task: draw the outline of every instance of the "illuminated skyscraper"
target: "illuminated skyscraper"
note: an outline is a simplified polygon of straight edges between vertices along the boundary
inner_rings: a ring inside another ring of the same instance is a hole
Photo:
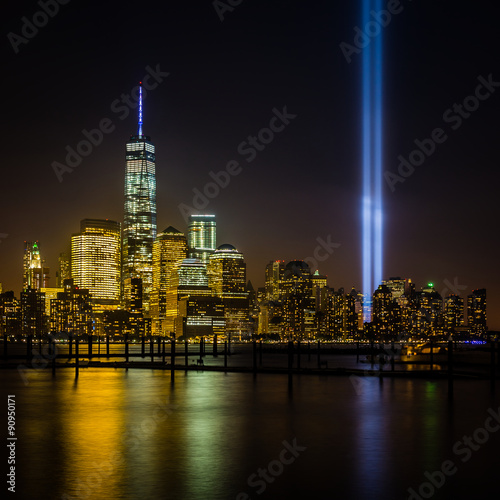
[[[387,285],[381,284],[373,294],[373,311],[372,320],[374,331],[378,338],[388,340],[392,339],[398,333],[398,329],[400,325],[400,308],[393,298],[394,291]]]
[[[163,334],[174,331],[174,321],[177,314],[177,293],[171,294],[176,303],[170,305],[169,321],[167,321],[167,291],[175,286],[173,278],[177,278],[177,270],[183,260],[187,258],[188,250],[187,240],[184,234],[170,226],[158,235],[153,245],[153,288],[150,300],[150,309],[152,324],[153,334]]]
[[[7,291],[0,294],[0,329],[4,334],[11,335],[17,335],[21,330],[20,301],[15,296],[13,291]]]
[[[215,215],[190,215],[188,225],[188,238],[189,254],[190,258],[199,259],[205,264],[208,264],[209,256],[215,251],[216,245],[216,222]]]
[[[463,326],[463,318],[464,300],[460,296],[453,294],[449,294],[444,300],[444,326],[445,332],[453,332],[455,328]]]
[[[173,278],[173,285],[181,288],[187,292],[191,292],[195,291],[197,294],[212,295],[212,292],[209,287],[208,284],[207,272],[206,267],[199,259],[188,258],[183,260],[176,273],[177,278]]]
[[[200,260],[188,258],[183,260],[171,279],[173,287],[169,289],[167,297],[167,319],[174,318],[174,331],[177,336],[183,335],[187,337],[216,334],[223,334],[225,325],[223,300],[213,295],[213,291],[209,288],[206,267]]]
[[[414,334],[421,335],[434,335],[442,333],[443,325],[443,303],[441,295],[436,291],[433,283],[429,283],[426,287],[423,287],[421,292],[416,292],[417,312],[412,329]]]
[[[149,314],[149,296],[152,290],[153,258],[153,243],[156,237],[157,228],[156,221],[156,187],[155,164],[155,148],[148,136],[143,135],[142,100],[142,86],[141,84],[139,102],[139,118],[137,135],[132,135],[126,146],[125,198],[123,236],[123,271],[125,304],[130,308],[131,284],[131,278],[141,278],[143,283],[143,301],[144,313]]]
[[[130,300],[128,306],[129,318],[128,325],[133,333],[137,335],[151,335],[150,318],[144,318],[143,309],[143,283],[141,278],[129,278],[130,292]]]
[[[94,310],[99,311],[118,308],[121,290],[120,267],[120,223],[111,220],[85,219],[81,221],[81,232],[72,236],[71,243],[71,272],[74,284],[80,288],[89,290],[94,306]]]
[[[233,246],[228,244],[224,244],[219,246],[209,258],[208,269],[209,286],[214,290],[215,294],[222,297],[239,296],[243,294],[248,297],[246,290],[246,265],[242,254]]]
[[[327,328],[326,334],[337,339],[345,339],[356,335],[358,324],[358,315],[356,311],[356,305],[357,293],[354,289],[348,294],[345,293],[344,288],[341,288],[336,291],[330,289],[327,298],[326,318]]]
[[[226,332],[240,336],[247,332],[248,328],[249,304],[249,295],[246,289],[246,265],[243,256],[234,246],[228,244],[224,244],[219,246],[209,258],[207,269],[209,284],[215,295],[223,300],[226,323]]]
[[[44,262],[41,257],[38,242],[25,241],[24,244],[23,267],[23,290],[27,290],[28,288],[37,289],[44,288],[49,286],[49,268],[43,266]]]
[[[70,253],[62,252],[59,256],[58,260],[59,264],[59,270],[56,274],[56,286],[63,289],[63,284],[65,280],[71,278],[71,272]]]
[[[470,332],[479,335],[484,335],[487,331],[486,301],[486,289],[475,289],[467,298],[467,320]]]
[[[21,292],[20,302],[21,306],[21,321],[22,333],[25,335],[32,335],[36,338],[41,338],[46,333],[47,327],[47,318],[45,314],[45,294],[38,289],[32,288],[28,288]]]
[[[58,287],[54,288],[42,288],[41,287],[40,292],[44,294],[45,300],[45,313],[47,317],[50,317],[50,306],[51,300],[56,299],[59,293],[64,291],[65,290],[61,287]]]
[[[285,270],[285,263],[282,259],[281,261],[272,261],[266,266],[265,277],[265,286],[266,296],[267,300],[277,301],[281,299],[283,288],[283,282]]]
[[[312,298],[312,286],[311,271],[309,265],[300,259],[286,264],[283,276],[283,302],[284,334],[289,340],[306,338],[311,332],[308,326],[306,334],[306,322],[310,324],[308,320],[314,310],[314,306]]]
[[[325,312],[326,306],[326,300],[328,293],[327,276],[323,275],[320,275],[317,269],[311,277],[312,287],[312,298],[314,302],[316,312],[320,311]]]
[[[382,284],[387,286],[390,290],[392,294],[392,298],[395,300],[400,298],[405,292],[407,285],[410,281],[406,279],[402,279],[399,277],[392,277],[387,280],[382,282]]]

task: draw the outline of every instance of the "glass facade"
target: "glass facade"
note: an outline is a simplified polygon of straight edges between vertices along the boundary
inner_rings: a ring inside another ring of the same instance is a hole
[[[152,288],[153,260],[153,243],[156,237],[157,230],[155,156],[155,148],[149,137],[142,134],[142,116],[141,116],[137,135],[131,137],[126,146],[125,198],[124,211],[123,240],[123,275],[124,283],[131,278],[141,278],[143,285],[143,301],[144,313],[149,314],[149,298]],[[128,307],[130,303],[130,288],[125,286],[124,291],[125,301]],[[140,107],[142,111],[142,93],[141,91]]]
[[[93,219],[83,219],[81,223],[81,233],[72,236],[71,267],[71,272],[75,285],[82,289],[89,290],[96,308],[116,307],[119,305],[121,288],[120,249],[120,224],[116,221]]]
[[[206,267],[200,260],[192,258],[183,260],[177,271],[177,279],[175,283],[180,287],[184,287],[187,290],[196,290],[199,288],[208,288],[208,280]]]
[[[189,254],[190,258],[199,259],[205,264],[207,264],[210,256],[216,249],[216,222],[215,215],[190,215],[188,223],[188,238]]]
[[[246,265],[242,254],[232,245],[226,244],[218,247],[218,249],[210,256],[207,271],[209,281],[209,285],[217,296],[225,297],[236,296],[241,296],[248,297],[246,290]]]
[[[174,331],[174,320],[177,313],[177,295],[176,290],[171,298],[175,300],[175,304],[170,304],[169,308],[172,312],[167,322],[167,296],[177,280],[177,271],[183,260],[187,257],[188,251],[187,241],[185,235],[171,226],[158,235],[153,246],[153,288],[150,301],[150,310],[154,335],[167,331],[171,332]]]
[[[222,299],[224,306],[224,314],[226,326],[226,332],[241,339],[241,335],[247,333],[248,327],[249,303],[249,295],[246,289],[246,265],[242,254],[233,246],[229,244],[223,244],[209,257],[208,270],[209,285],[216,296]]]

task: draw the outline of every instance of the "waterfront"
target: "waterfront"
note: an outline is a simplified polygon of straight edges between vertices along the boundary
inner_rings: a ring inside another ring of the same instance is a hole
[[[445,460],[453,460],[458,469],[434,494],[433,498],[488,498],[497,485],[499,433],[492,433],[467,462],[453,451],[454,444],[483,425],[490,409],[498,411],[499,398],[486,381],[456,380],[453,400],[448,399],[447,382],[438,380],[364,378],[357,383],[348,377],[294,376],[292,387],[283,375],[193,372],[177,374],[173,385],[168,370],[128,370],[108,368],[86,368],[76,381],[72,370],[60,370],[54,378],[49,370],[37,371],[26,386],[16,370],[2,370],[3,387],[17,398],[17,498],[176,499],[233,499],[245,491],[250,498],[399,499],[409,497],[408,488],[418,488],[426,479],[423,473],[439,470]],[[259,496],[257,487],[247,485],[248,478],[280,456],[284,442],[293,443],[294,438],[298,446],[306,448],[269,483]]]
[[[55,371],[61,368],[75,368],[76,373],[82,367],[104,367],[206,370],[218,371],[319,374],[340,374],[371,375],[374,371],[385,376],[395,375],[430,376],[429,371],[435,376],[486,378],[495,379],[500,375],[500,347],[498,342],[484,343],[433,343],[432,354],[415,344],[402,343],[332,342],[270,343],[254,342],[223,344],[184,342],[177,342],[172,357],[172,342],[159,339],[127,343],[117,342],[95,342],[90,346],[87,341],[78,341],[78,358],[75,342],[42,343],[28,339],[25,343],[3,343],[3,356],[0,360],[0,368],[17,368],[24,380],[28,382],[34,371],[51,368]]]

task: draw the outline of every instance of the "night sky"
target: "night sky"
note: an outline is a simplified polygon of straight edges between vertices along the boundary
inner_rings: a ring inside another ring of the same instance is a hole
[[[51,270],[51,283],[54,287],[58,253],[69,249],[69,239],[83,218],[123,219],[125,143],[137,130],[136,110],[115,102],[123,93],[129,94],[151,67],[168,74],[147,96],[144,107],[144,131],[156,145],[158,231],[171,225],[186,232],[187,228],[178,204],[193,205],[193,188],[202,190],[211,179],[209,173],[224,170],[229,161],[236,160],[242,169],[201,212],[217,214],[217,244],[232,243],[244,254],[253,286],[263,286],[265,263],[275,259],[291,260],[312,257],[320,238],[340,245],[318,266],[333,288],[361,288],[360,202],[361,186],[361,54],[353,54],[349,64],[340,49],[341,42],[354,44],[355,27],[361,25],[360,2],[244,0],[219,18],[212,1],[154,2],[72,2],[59,6],[59,12],[15,51],[6,34],[21,34],[24,16],[31,20],[40,7],[35,1],[11,2],[2,12],[3,53],[2,172],[0,191],[0,282],[19,293],[21,287],[23,240],[39,240],[41,252]],[[476,288],[487,288],[489,329],[500,330],[500,283],[498,214],[500,85],[460,125],[452,108],[474,93],[481,77],[500,83],[499,41],[494,1],[402,1],[400,10],[382,31],[385,50],[384,81],[385,169],[397,174],[399,154],[407,159],[416,146],[413,141],[430,137],[435,128],[442,128],[448,138],[393,191],[384,180],[385,230],[385,276],[411,277],[419,288],[432,280],[439,292],[457,291],[465,296]],[[59,183],[51,163],[65,163],[66,146],[76,147],[83,138],[82,129],[93,130],[107,117],[113,129],[71,173],[64,173]],[[284,111],[295,116],[252,161],[237,151],[241,143],[269,125],[274,110]]]

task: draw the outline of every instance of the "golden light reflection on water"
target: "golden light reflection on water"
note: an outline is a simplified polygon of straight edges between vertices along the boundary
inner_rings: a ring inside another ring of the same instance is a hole
[[[174,386],[170,385],[170,372],[132,370],[126,373],[121,370],[84,370],[77,382],[68,384],[59,404],[64,408],[60,436],[65,458],[60,477],[62,490],[71,498],[165,498],[203,498],[208,490],[217,498],[223,497],[227,488],[227,472],[233,469],[231,454],[226,451],[227,443],[237,440],[240,433],[234,415],[240,411],[237,394],[244,400],[245,392],[231,387],[232,398],[227,398],[227,385],[241,384],[241,378],[226,380],[221,373],[210,377],[190,373],[190,388],[186,391],[187,378],[178,374]]]
[[[260,374],[255,378],[246,374],[177,372],[173,386],[168,371],[116,369],[81,369],[79,381],[75,382],[73,370],[60,370],[53,379],[48,369],[34,376],[27,387],[16,372],[3,370],[0,374],[18,397],[18,421],[19,425],[18,458],[19,499],[158,499],[187,500],[236,498],[239,492],[247,492],[251,498],[317,498],[311,485],[325,493],[322,498],[374,498],[373,491],[396,492],[391,498],[402,498],[408,486],[420,484],[424,470],[433,470],[437,462],[447,458],[457,435],[447,433],[449,419],[446,381],[434,381],[364,377],[361,393],[348,377],[294,377],[293,388],[288,387],[286,376]],[[296,439],[306,450],[271,483],[261,497],[246,483],[250,475],[277,458],[285,441]],[[488,390],[478,391],[482,383],[456,381],[456,399],[462,406],[455,418],[465,433],[474,429],[471,420],[479,407],[484,413],[489,406],[496,404]],[[482,455],[475,456],[476,469],[481,471],[490,463],[500,436],[498,432]]]
[[[86,370],[83,375],[85,379],[73,382],[71,390],[61,391],[62,416],[63,420],[60,437],[65,454],[65,464],[62,477],[62,488],[70,496],[97,498],[104,498],[108,492],[119,490],[119,485],[124,473],[124,446],[122,438],[126,429],[126,389],[119,374],[103,377],[99,371]]]

